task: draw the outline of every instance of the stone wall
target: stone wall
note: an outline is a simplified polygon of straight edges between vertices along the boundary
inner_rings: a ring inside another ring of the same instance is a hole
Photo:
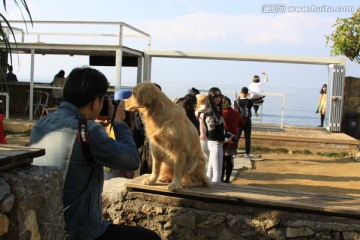
[[[224,240],[282,239],[314,239],[353,240],[360,239],[360,221],[355,219],[336,217],[298,211],[269,209],[258,206],[235,205],[231,203],[206,201],[140,192],[128,192],[124,186],[125,179],[116,178],[105,182],[103,197],[104,208],[103,213],[105,218],[112,220],[116,223],[124,223],[130,225],[139,225],[156,231],[161,235],[162,239],[175,240],[211,239]]]
[[[162,239],[171,240],[215,239],[222,240],[229,239],[233,240],[262,239],[305,239],[315,239],[353,240],[360,239],[360,220],[298,211],[237,204],[229,202],[219,202],[185,198],[133,191],[128,192],[124,183],[130,180],[122,178],[115,178],[105,182],[103,196],[103,215],[105,219],[112,220],[114,223],[141,226],[154,230],[161,235]],[[59,171],[45,167],[30,166],[6,171],[0,173],[0,240],[32,240],[45,239],[58,240],[63,239],[63,221],[61,197],[61,175]]]
[[[58,240],[63,239],[63,230],[64,226],[62,210],[62,189],[60,185],[62,181],[62,175],[59,171],[51,168],[34,166],[30,166],[18,168],[0,172],[0,240],[29,240],[27,239],[36,240],[44,239]]]
[[[360,114],[360,78],[348,77],[346,77],[345,80],[344,88],[343,107],[343,115],[342,128],[343,132],[347,133],[346,122],[347,121],[346,114],[349,113],[356,113]],[[360,127],[359,130],[360,132]]]
[[[360,100],[359,95],[360,97],[360,78],[348,77],[345,78],[344,97],[344,113],[351,112],[355,112],[360,113]]]

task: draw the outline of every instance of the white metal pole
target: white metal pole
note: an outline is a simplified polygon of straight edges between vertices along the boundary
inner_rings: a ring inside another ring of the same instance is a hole
[[[120,25],[119,30],[119,48],[120,49],[116,50],[116,59],[115,68],[116,72],[114,90],[114,94],[119,90],[121,89],[121,80],[122,62],[122,45],[123,31],[123,27],[124,26]]]
[[[151,77],[151,61],[152,57],[146,54],[145,53],[144,60],[144,66],[143,81],[150,81]]]
[[[33,90],[34,80],[34,59],[35,49],[31,49],[31,67],[30,80],[30,84],[29,105],[29,120],[33,120],[33,98],[34,94]]]
[[[285,95],[282,96],[283,100],[281,112],[281,121],[280,128],[283,129],[284,114],[284,110],[285,100]]]
[[[120,49],[121,50],[116,50],[116,61],[115,66],[116,70],[115,87],[114,85],[115,89],[114,94],[119,90],[121,89],[121,81],[122,59],[122,50]]]
[[[137,66],[137,84],[141,82],[142,78],[143,70],[143,57],[138,57]]]

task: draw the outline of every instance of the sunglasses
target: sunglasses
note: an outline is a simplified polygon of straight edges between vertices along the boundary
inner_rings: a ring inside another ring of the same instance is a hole
[[[214,93],[213,98],[222,98],[224,96],[221,94],[215,94]]]

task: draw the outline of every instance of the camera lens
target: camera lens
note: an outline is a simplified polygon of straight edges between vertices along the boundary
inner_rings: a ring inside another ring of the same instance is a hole
[[[101,111],[99,115],[102,116],[108,116],[108,96],[106,95],[104,96],[103,105]]]

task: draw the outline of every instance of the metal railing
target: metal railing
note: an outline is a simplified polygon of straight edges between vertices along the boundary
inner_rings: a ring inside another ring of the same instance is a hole
[[[30,21],[14,20],[10,20],[8,21],[12,26],[13,31],[15,35],[20,34],[21,36],[21,41],[17,41],[20,43],[26,43],[25,36],[36,36],[36,42],[40,43],[45,36],[66,37],[87,37],[116,38],[117,40],[116,45],[122,46],[123,40],[124,37],[131,38],[147,38],[147,48],[151,50],[151,38],[149,34],[141,30],[123,22],[106,22],[84,21],[32,21],[32,24],[37,27],[45,25],[51,25],[50,29],[54,29],[54,31],[47,30],[43,32],[30,31],[28,26],[25,31],[23,28],[13,26],[19,24],[30,24]],[[82,32],[84,27],[83,26],[98,26],[105,28],[111,27],[109,28],[116,27],[112,32],[99,33],[99,31],[93,32]],[[75,25],[76,29],[76,32],[61,32],[55,31],[59,29],[58,25],[65,25],[65,27],[60,28],[61,30],[65,29],[71,25]],[[4,28],[9,38],[11,39],[10,31],[6,26]],[[78,44],[87,44],[82,39]],[[125,31],[132,33],[133,34],[124,34]],[[72,44],[75,44],[74,39],[71,40]],[[79,25],[83,25],[82,27]],[[52,41],[48,42],[51,43]]]
[[[285,104],[285,94],[279,93],[264,93],[263,96],[264,94],[267,98],[270,97],[280,97],[282,98],[282,102],[280,112],[280,120],[279,118],[280,124],[279,123],[281,129],[282,129],[284,124],[284,120]],[[233,96],[234,101],[238,96],[238,92],[233,90],[221,90],[222,94],[230,96]],[[263,123],[263,118],[262,120],[263,114],[263,104],[259,104],[260,116],[257,118],[252,118],[253,120],[251,121],[257,122],[261,124]],[[208,90],[200,89],[199,88],[199,92],[207,94],[208,92]],[[190,92],[190,89],[188,89],[188,92]]]

